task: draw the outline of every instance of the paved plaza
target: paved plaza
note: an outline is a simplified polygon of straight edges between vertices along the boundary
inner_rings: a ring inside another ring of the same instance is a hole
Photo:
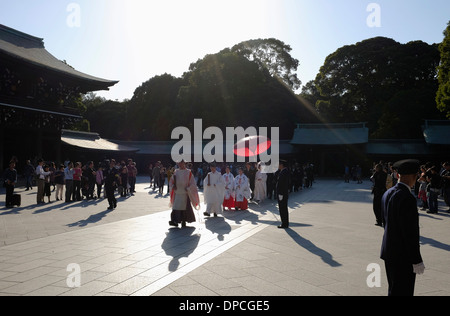
[[[372,209],[371,183],[366,180],[363,184],[349,183],[334,179],[318,179],[312,188],[291,194],[289,204],[291,228],[278,230],[279,218],[276,202],[268,200],[259,205],[251,203],[249,211],[227,212],[222,216],[204,219],[200,209],[198,222],[185,229],[169,228],[168,223],[170,216],[168,195],[159,196],[150,188],[146,178],[139,178],[136,195],[126,198],[119,198],[118,208],[112,211],[107,210],[107,201],[103,199],[66,204],[60,201],[36,206],[36,191],[15,190],[22,195],[22,206],[14,209],[4,208],[4,194],[0,199],[0,295],[81,296],[113,295],[130,296],[360,296],[383,296],[387,294],[387,284],[383,261],[379,257],[383,229],[374,225],[375,221]],[[450,295],[450,214],[442,211],[438,214],[428,214],[421,211],[420,216],[422,254],[427,270],[417,278],[416,296]],[[447,209],[441,200],[441,210]]]

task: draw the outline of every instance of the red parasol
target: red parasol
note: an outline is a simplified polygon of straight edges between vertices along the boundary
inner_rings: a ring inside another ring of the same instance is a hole
[[[237,142],[234,147],[234,151],[235,155],[242,157],[252,157],[257,156],[267,151],[271,146],[271,140],[264,136],[251,136],[243,139]]]

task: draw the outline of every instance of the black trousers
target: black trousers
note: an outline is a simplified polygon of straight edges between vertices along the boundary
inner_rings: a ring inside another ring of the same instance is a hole
[[[385,191],[377,189],[374,189],[373,208],[374,213],[378,224],[384,224],[384,218],[382,212],[382,199],[385,192]]]
[[[66,178],[65,182],[66,186],[65,198],[65,202],[70,202],[72,201],[73,191],[74,189],[73,184],[73,180],[67,180]]]
[[[281,219],[281,226],[286,228],[289,227],[289,222],[288,203],[288,195],[285,195],[281,201],[278,199],[279,210]]]
[[[5,203],[7,207],[10,206],[12,206],[13,201],[14,189],[15,187],[16,186],[5,183],[6,195]]]
[[[117,205],[117,201],[115,197],[115,187],[110,185],[105,185],[105,193],[110,207],[115,208]]]
[[[404,262],[389,261],[387,260],[385,264],[389,287],[388,296],[414,296],[415,283],[416,279],[416,275],[413,271],[413,267],[412,264]]]

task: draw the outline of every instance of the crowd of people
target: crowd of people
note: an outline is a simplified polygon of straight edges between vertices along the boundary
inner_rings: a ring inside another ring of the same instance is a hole
[[[209,217],[213,214],[215,218],[226,210],[232,211],[247,210],[249,201],[253,200],[258,203],[262,203],[268,197],[267,182],[269,174],[263,172],[261,162],[256,165],[248,163],[243,167],[237,167],[238,173],[232,173],[234,167],[229,165],[218,166],[215,162],[205,165],[201,165],[196,170],[196,177],[191,170],[193,165],[181,161],[169,181],[169,186],[172,209],[171,219],[169,225],[177,227],[180,223],[184,228],[187,223],[195,222],[195,216],[192,208],[200,209],[199,204],[198,190],[203,187],[204,199],[206,209],[203,215]],[[289,196],[289,185],[292,190],[292,181],[285,161],[280,161],[277,171],[272,174],[275,183],[272,191],[278,199],[280,215],[282,224],[278,228],[288,228],[289,224],[287,203]]]
[[[85,163],[66,161],[60,165],[39,159],[36,167],[28,160],[23,171],[26,190],[32,190],[34,182],[37,187],[36,204],[53,203],[52,192],[55,192],[54,200],[69,203],[76,201],[97,199],[103,197],[108,199],[110,208],[114,209],[118,204],[114,197],[115,191],[122,197],[134,194],[137,172],[136,163],[131,159],[123,160],[118,163],[113,159],[100,162],[96,164],[91,160]],[[260,203],[267,199],[272,200],[277,199],[276,184],[278,171],[274,173],[262,173],[260,164],[248,162],[241,166],[223,163],[214,165],[215,172],[220,175],[225,184],[222,208],[226,210],[247,210],[249,201]],[[450,210],[450,162],[445,162],[441,166],[428,163],[422,165],[415,189],[415,193],[420,202],[421,209],[431,213],[438,213],[438,196],[442,195]],[[373,208],[376,219],[376,225],[383,226],[383,219],[381,215],[381,198],[386,191],[398,182],[398,174],[392,164],[381,161],[373,166],[371,181],[373,182]],[[149,165],[150,187],[161,195],[170,193],[170,185],[172,176],[179,167],[177,164],[164,164],[159,161]],[[290,193],[312,187],[314,180],[314,165],[308,163],[304,164],[294,163],[288,167],[289,176],[288,189]],[[20,201],[14,194],[14,188],[17,184],[16,158],[13,157],[3,175],[6,198],[6,207],[10,208],[19,205]],[[211,171],[211,165],[206,163],[196,164],[187,163],[187,169],[192,171],[197,189],[205,189],[205,180],[212,179],[206,177]],[[346,166],[344,174],[345,183],[352,179],[361,184],[361,166],[350,167]]]
[[[101,161],[96,166],[92,160],[84,164],[80,162],[73,162],[67,159],[63,164],[56,166],[55,162],[46,162],[42,159],[38,159],[36,167],[28,160],[24,169],[26,191],[33,190],[34,184],[37,188],[36,203],[39,204],[52,203],[52,192],[55,192],[55,200],[67,203],[84,200],[91,200],[101,198],[103,191],[103,197],[108,199],[109,205],[109,209],[113,209],[117,207],[117,201],[114,194],[117,190],[121,197],[134,194],[137,174],[136,163],[131,159],[117,163],[114,159]],[[5,172],[3,177],[6,190],[6,207],[11,208],[16,206],[20,206],[20,199],[14,193],[14,189],[18,181],[18,175],[15,167],[18,161],[14,158],[9,162],[9,167]]]
[[[263,164],[247,163],[243,166],[238,166],[214,163],[193,165],[184,161],[165,166],[159,161],[149,166],[150,188],[162,195],[166,184],[172,210],[169,225],[176,227],[197,221],[193,209],[200,210],[199,190],[203,190],[206,207],[203,215],[216,217],[226,211],[246,210],[250,201],[260,204],[267,199],[274,199],[278,201],[281,223],[277,228],[289,228],[288,198],[290,193],[299,191],[312,186],[314,182],[313,164],[300,165],[296,163],[289,166],[286,161],[281,160],[278,169],[275,173],[263,173]],[[418,205],[429,214],[437,214],[439,210],[438,197],[442,195],[450,213],[450,161],[440,164],[426,163],[420,166],[419,161],[411,159],[392,164],[381,161],[373,166],[371,180],[372,181],[373,207],[377,226],[385,227],[380,256],[384,261],[389,285],[389,295],[413,295],[416,275],[424,274],[425,268],[420,251],[420,242]],[[118,163],[113,159],[100,162],[95,168],[93,160],[85,163],[67,161],[58,167],[53,163],[45,163],[41,158],[35,167],[28,161],[24,171],[26,182],[26,190],[32,190],[35,181],[37,185],[37,204],[51,203],[52,185],[57,200],[63,200],[67,203],[100,198],[103,192],[111,210],[117,208],[116,192],[122,196],[132,195],[135,191],[137,171],[136,166],[132,159]],[[13,158],[3,175],[7,207],[15,207],[20,201],[14,193],[18,177],[15,167],[17,162]],[[362,170],[359,165],[353,168],[345,167],[344,181],[349,182],[351,178],[362,184]]]
[[[446,212],[450,213],[450,162],[445,162],[439,165],[428,162],[420,167],[420,172],[417,173],[417,180],[413,191],[415,195],[420,202],[421,211],[427,211],[428,214],[437,214],[439,209],[438,206],[438,199],[439,195],[443,196],[445,204],[449,207]],[[399,174],[393,164],[380,161],[378,164],[374,165],[373,172],[371,179],[373,183],[373,188],[372,192],[374,196],[373,201],[373,208],[377,226],[385,226],[384,217],[382,213],[382,198],[385,192],[397,184],[399,178]]]
[[[58,165],[53,162],[37,159],[34,164],[28,159],[22,173],[25,179],[24,185],[27,191],[37,188],[36,203],[41,204],[63,201],[69,203],[76,201],[98,199],[102,197],[108,199],[110,209],[114,209],[118,205],[113,194],[117,193],[122,197],[134,194],[137,174],[136,163],[131,159],[119,163],[112,159],[96,163],[89,161],[85,163],[67,160],[62,164]],[[248,208],[248,201],[254,201],[260,203],[267,199],[276,199],[276,173],[263,174],[258,164],[249,162],[241,166],[221,164],[216,165],[216,170],[224,178],[226,185],[224,207],[228,210],[244,210]],[[172,176],[179,167],[177,164],[164,164],[159,161],[149,165],[150,187],[161,195],[170,193],[170,181]],[[308,163],[303,165],[296,163],[289,168],[289,192],[297,192],[302,189],[312,187],[314,180],[313,165]],[[10,208],[21,205],[15,198],[14,189],[17,185],[18,175],[16,170],[17,158],[13,157],[9,165],[3,174],[3,185],[6,189],[6,207]],[[211,170],[210,164],[205,163],[193,165],[188,163],[187,169],[192,170],[197,188],[204,189],[205,177]]]
[[[275,199],[276,195],[275,191],[276,185],[276,172],[266,174],[262,173],[257,163],[248,162],[242,165],[219,163],[215,164],[217,172],[225,176],[226,173],[230,174],[233,178],[239,176],[239,169],[242,168],[243,174],[247,177],[252,194],[251,199],[259,202],[268,199]],[[289,168],[289,192],[297,192],[303,189],[312,187],[314,180],[314,165],[309,163],[302,164],[294,163]],[[150,184],[155,191],[157,188],[162,195],[166,184],[167,186],[167,194],[169,194],[169,185],[171,177],[178,166],[169,164],[165,166],[159,161],[154,164],[149,164]],[[198,164],[187,163],[187,169],[191,170],[195,178],[198,189],[203,189],[205,177],[211,170],[210,164],[204,163],[196,163]],[[256,189],[257,195],[254,199],[255,191]]]

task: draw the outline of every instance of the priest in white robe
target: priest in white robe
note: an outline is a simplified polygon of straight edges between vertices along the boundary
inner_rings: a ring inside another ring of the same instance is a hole
[[[206,210],[203,215],[210,217],[211,213],[214,213],[215,218],[218,213],[223,214],[223,210],[222,205],[224,200],[225,192],[225,181],[221,173],[216,170],[216,166],[213,162],[210,166],[211,172],[205,177],[204,182],[204,201],[206,205]]]

